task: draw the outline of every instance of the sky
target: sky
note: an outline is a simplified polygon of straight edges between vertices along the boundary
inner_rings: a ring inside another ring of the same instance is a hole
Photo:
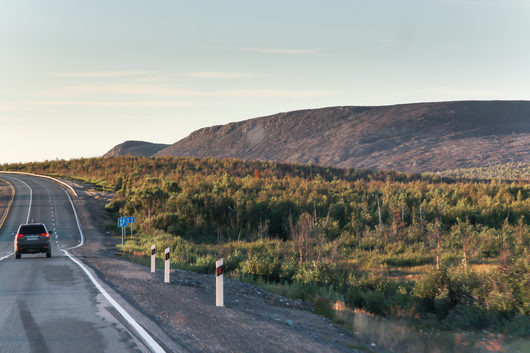
[[[530,100],[530,0],[473,0],[273,1],[83,0],[0,0],[0,163],[24,162],[99,156],[126,139],[171,144],[200,128],[293,110],[342,105],[381,105],[433,101],[464,100]]]

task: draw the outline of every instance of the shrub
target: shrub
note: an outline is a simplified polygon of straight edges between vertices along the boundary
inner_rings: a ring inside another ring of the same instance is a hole
[[[329,299],[322,297],[316,297],[313,301],[315,312],[316,313],[332,320],[334,316],[334,312]]]
[[[488,316],[484,310],[475,306],[471,306],[460,304],[453,308],[445,320],[448,329],[482,330],[488,328],[490,321]]]
[[[381,292],[373,291],[369,291],[364,295],[365,299],[365,306],[368,311],[374,314],[383,316],[387,316],[388,312],[388,306],[384,296]]]
[[[350,287],[347,291],[345,296],[346,302],[347,304],[352,306],[356,308],[362,308],[366,307],[366,302],[363,291],[357,287]]]

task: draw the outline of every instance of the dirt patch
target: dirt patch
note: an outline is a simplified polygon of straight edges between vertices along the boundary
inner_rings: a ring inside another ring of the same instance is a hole
[[[12,197],[12,190],[9,184],[3,180],[1,178],[0,181],[0,226],[6,215],[6,211]]]
[[[307,311],[297,309],[305,305],[301,302],[266,293],[259,288],[239,281],[225,280],[225,308],[215,307],[215,276],[172,269],[170,284],[164,284],[162,271],[152,274],[147,267],[126,261],[115,256],[117,240],[103,232],[105,222],[110,222],[103,206],[112,195],[89,192],[84,185],[74,184],[80,196],[75,202],[85,231],[86,245],[72,252],[96,271],[99,277],[114,289],[132,305],[163,328],[167,335],[191,352],[362,352],[357,347],[363,347],[350,332],[338,328],[329,320]]]

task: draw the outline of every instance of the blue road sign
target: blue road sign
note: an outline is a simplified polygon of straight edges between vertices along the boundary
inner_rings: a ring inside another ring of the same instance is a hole
[[[124,217],[120,218],[118,220],[118,226],[121,227],[126,227],[127,225],[126,218]]]
[[[131,223],[135,223],[135,217],[121,217],[120,219],[119,217],[118,223],[119,227],[125,227],[129,224]]]

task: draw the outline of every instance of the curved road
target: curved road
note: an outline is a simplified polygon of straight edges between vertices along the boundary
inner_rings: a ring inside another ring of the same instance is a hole
[[[65,190],[54,182],[36,177],[14,174],[0,174],[0,178],[7,180],[13,184],[16,190],[15,198],[8,216],[0,231],[0,352],[150,352],[146,344],[139,340],[114,315],[112,305],[100,292],[78,264],[74,263],[62,250],[80,245],[82,239],[73,207]],[[44,223],[52,233],[52,258],[47,259],[44,253],[36,254],[22,254],[22,259],[15,260],[13,254],[13,233],[17,231],[19,225],[28,221]]]

